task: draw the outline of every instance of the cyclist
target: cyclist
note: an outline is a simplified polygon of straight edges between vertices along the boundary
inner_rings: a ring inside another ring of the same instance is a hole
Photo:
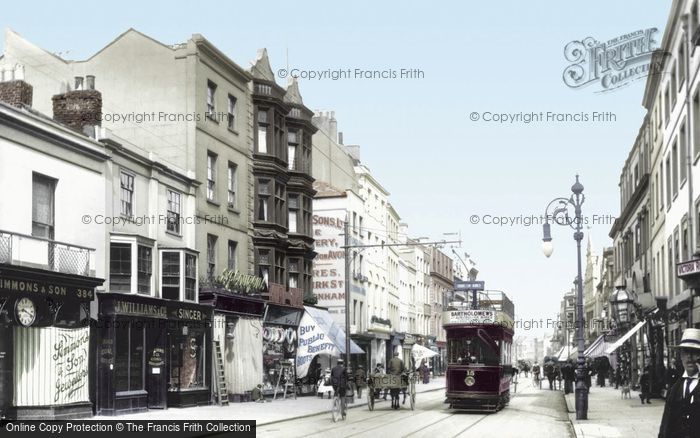
[[[344,361],[341,357],[337,362],[336,366],[331,371],[331,382],[334,392],[334,396],[339,396],[341,403],[341,411],[343,419],[346,417],[346,390],[348,383],[348,375],[344,365]]]

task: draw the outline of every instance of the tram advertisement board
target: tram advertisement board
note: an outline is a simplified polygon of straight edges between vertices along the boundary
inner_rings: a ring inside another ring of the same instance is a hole
[[[443,313],[443,325],[456,324],[495,324],[496,320],[496,315],[494,310],[480,309],[466,309],[462,310],[451,310]]]

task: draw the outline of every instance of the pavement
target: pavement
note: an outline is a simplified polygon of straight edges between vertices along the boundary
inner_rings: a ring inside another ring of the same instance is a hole
[[[614,438],[619,437],[630,438],[637,437],[650,438],[657,437],[663,411],[665,400],[657,398],[651,400],[651,404],[641,404],[638,391],[631,391],[631,399],[622,399],[620,390],[613,387],[598,387],[594,386],[589,393],[587,420],[577,420],[575,410],[575,393],[564,395],[566,401],[569,418],[577,438]]]
[[[93,420],[170,420],[177,418],[192,420],[256,420],[258,426],[270,424],[317,415],[326,412],[330,412],[331,400],[314,396],[305,396],[303,397],[280,399],[263,403],[250,402],[238,403],[231,403],[227,406],[220,406],[216,405],[186,408],[153,409],[143,413],[114,416],[94,416]],[[420,399],[420,393],[444,390],[445,386],[445,376],[432,378],[428,384],[416,383],[417,403]],[[356,398],[354,404],[348,404],[349,409],[359,408],[367,405],[366,390],[364,388],[361,401]],[[376,400],[375,404],[390,404],[388,397],[386,402],[381,399]]]

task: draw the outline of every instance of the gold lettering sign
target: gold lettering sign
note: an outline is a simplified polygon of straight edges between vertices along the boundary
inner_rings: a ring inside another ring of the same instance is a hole
[[[76,287],[31,280],[8,278],[0,276],[0,292],[39,294],[52,297],[73,298],[83,301],[91,301],[94,296],[93,290],[89,288],[78,288]]]
[[[142,316],[167,319],[167,311],[165,306],[121,301],[115,301],[115,313],[127,315]]]

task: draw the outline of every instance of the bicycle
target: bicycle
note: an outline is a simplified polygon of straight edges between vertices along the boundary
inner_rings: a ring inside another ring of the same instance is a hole
[[[542,380],[539,375],[540,374],[534,373],[533,372],[533,377],[532,381],[533,387],[535,387],[541,389],[541,384]]]
[[[335,390],[334,393],[331,412],[332,416],[332,420],[334,423],[340,420],[341,418],[345,421],[347,409],[346,402],[346,397],[339,394],[339,391]]]

